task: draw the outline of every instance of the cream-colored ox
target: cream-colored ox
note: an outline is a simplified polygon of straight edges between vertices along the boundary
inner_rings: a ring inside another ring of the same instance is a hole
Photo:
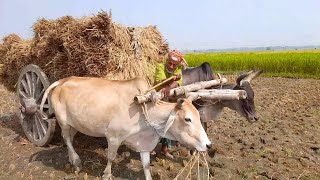
[[[75,151],[72,145],[74,135],[79,131],[87,135],[97,137],[106,137],[108,142],[108,161],[106,169],[104,171],[103,180],[112,177],[111,170],[112,161],[115,159],[118,149],[121,144],[125,144],[134,150],[140,152],[141,159],[146,179],[151,179],[150,168],[150,153],[156,146],[161,136],[170,139],[175,140],[186,146],[199,151],[205,151],[212,146],[200,122],[199,113],[188,99],[180,99],[175,103],[169,103],[161,101],[156,103],[148,102],[147,105],[149,120],[146,119],[144,114],[140,105],[134,103],[134,97],[149,88],[147,82],[140,78],[135,78],[131,80],[119,81],[85,77],[69,77],[55,82],[48,88],[44,94],[41,105],[41,111],[48,95],[51,90],[51,103],[57,120],[62,130],[62,135],[68,149],[69,160],[76,168],[78,172],[81,168],[81,161],[78,155]]]

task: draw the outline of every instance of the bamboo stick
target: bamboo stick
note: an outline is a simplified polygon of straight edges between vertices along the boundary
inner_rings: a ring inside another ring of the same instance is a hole
[[[145,92],[150,92],[151,90],[156,89],[156,88],[169,82],[172,80],[174,80],[175,76],[171,76],[173,77],[168,78],[161,82],[152,87]]]

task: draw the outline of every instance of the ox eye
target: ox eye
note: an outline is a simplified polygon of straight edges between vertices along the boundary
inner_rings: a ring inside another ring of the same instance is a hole
[[[187,122],[191,122],[191,119],[189,118],[185,118],[186,123]]]

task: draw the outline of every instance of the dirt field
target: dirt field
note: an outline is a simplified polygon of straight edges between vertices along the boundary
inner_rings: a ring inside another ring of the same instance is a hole
[[[255,123],[250,123],[233,111],[226,109],[218,121],[209,123],[208,137],[216,144],[214,150],[206,157],[209,162],[212,179],[311,179],[309,180],[320,179],[320,80],[306,79],[271,78],[259,77],[253,81],[256,98],[256,109],[260,117],[259,121]],[[100,179],[107,162],[104,150],[108,146],[103,138],[93,138],[78,134],[75,139],[75,149],[79,153],[84,168],[77,178],[74,174],[72,166],[68,163],[67,150],[59,138],[55,138],[50,147],[36,147],[27,141],[22,132],[15,113],[17,109],[15,94],[7,92],[1,84],[0,87],[0,179]],[[119,150],[117,159],[113,167],[113,175],[119,179],[144,179],[144,177],[139,154],[123,146]],[[155,179],[173,179],[188,159],[188,150],[181,148],[174,148],[173,153],[177,159],[170,160],[160,155],[152,155],[152,174]]]

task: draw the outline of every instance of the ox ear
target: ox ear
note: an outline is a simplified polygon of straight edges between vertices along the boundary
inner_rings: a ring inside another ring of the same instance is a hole
[[[177,101],[177,106],[180,108],[182,108],[184,104],[184,100],[185,101],[183,98],[179,98]]]
[[[170,127],[171,127],[175,119],[175,113],[173,112],[171,112],[169,116],[168,121],[167,121],[164,129],[163,138]]]

